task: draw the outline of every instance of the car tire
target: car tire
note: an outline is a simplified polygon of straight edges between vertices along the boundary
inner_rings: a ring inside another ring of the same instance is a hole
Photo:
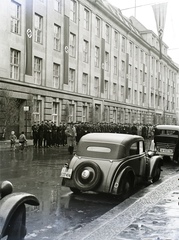
[[[159,165],[158,165],[155,170],[154,176],[152,180],[153,183],[157,182],[160,178],[161,173],[161,169]]]
[[[75,194],[80,194],[82,192],[80,190],[76,188],[70,187],[70,190]]]
[[[127,176],[122,178],[121,188],[122,192],[121,190],[121,196],[122,200],[124,200],[128,198],[132,193],[132,181],[129,175]]]
[[[85,161],[85,162],[80,163],[76,168],[73,176],[74,182],[77,188],[78,189],[82,191],[89,191],[95,189],[95,188],[99,183],[101,179],[102,175],[101,169],[100,168],[97,163],[89,161]],[[83,176],[82,176],[85,170],[87,170],[89,174],[89,177],[83,178]]]

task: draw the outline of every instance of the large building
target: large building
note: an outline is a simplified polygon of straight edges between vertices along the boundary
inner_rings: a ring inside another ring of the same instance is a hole
[[[178,68],[167,54],[168,46],[162,41],[162,57],[160,59],[159,40],[155,33],[147,29],[133,17],[129,19],[123,16],[119,9],[111,5],[105,0],[5,0],[0,2],[0,53],[1,57],[0,66],[0,90],[8,91],[10,96],[19,100],[19,133],[26,126],[27,133],[31,133],[31,126],[34,121],[52,120],[57,123],[70,121],[77,122],[98,122],[129,123],[148,124],[165,123],[169,124],[176,123],[175,91]]]

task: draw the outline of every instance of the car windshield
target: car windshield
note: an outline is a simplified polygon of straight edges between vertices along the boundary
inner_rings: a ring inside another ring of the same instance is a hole
[[[155,135],[178,135],[179,133],[178,131],[173,130],[169,130],[155,129]]]

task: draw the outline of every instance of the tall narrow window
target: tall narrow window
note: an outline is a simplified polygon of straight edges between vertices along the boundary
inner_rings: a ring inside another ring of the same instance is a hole
[[[121,50],[124,54],[125,52],[126,45],[125,47],[126,44],[126,40],[125,37],[122,37]]]
[[[110,37],[110,29],[109,25],[106,24],[106,33],[105,31],[106,37],[106,42],[109,43]]]
[[[131,42],[129,42],[129,54],[131,58],[133,55],[133,43]]]
[[[117,57],[114,57],[114,74],[117,75]]]
[[[75,77],[75,70],[74,69],[70,69],[69,72],[69,90],[74,91],[74,87]]]
[[[141,50],[140,55],[140,62],[143,63],[143,50]]]
[[[121,63],[121,77],[124,78],[125,72],[125,62],[123,60]]]
[[[114,31],[114,47],[117,48],[118,48],[118,32],[116,31]]]
[[[138,54],[139,56],[138,50],[139,52],[137,45],[135,48],[135,60],[138,61]]]
[[[98,97],[99,97],[99,79],[100,78],[96,77],[94,79],[95,83],[94,81],[94,91],[95,89],[94,93],[95,91],[95,96]]]
[[[58,51],[60,51],[61,45],[61,27],[57,26],[59,25],[54,24],[54,49]]]
[[[95,67],[99,67],[99,47],[95,46]]]
[[[20,52],[14,49],[11,49],[10,56],[10,78],[12,79],[19,80],[19,76],[20,62]]]
[[[42,74],[42,59],[37,57],[34,57],[34,80],[35,84],[41,85],[39,84],[41,84]]]
[[[69,104],[69,121],[71,122],[75,122],[75,114],[76,116],[75,109],[75,105],[73,104]]]
[[[112,99],[115,100],[117,99],[117,84],[115,83],[113,83],[113,94]]]
[[[82,86],[82,93],[84,94],[88,94],[88,74],[84,73],[83,72]]]
[[[82,122],[86,122],[87,120],[87,106],[84,105],[82,109]]]
[[[77,2],[75,0],[71,0],[70,3],[70,20],[76,23],[77,13]]]
[[[43,27],[42,26],[42,19],[44,19],[40,16],[41,15],[35,14],[35,34],[34,38],[35,42],[40,43],[42,43],[42,31]]]
[[[96,18],[95,25],[95,35],[98,37],[100,37],[100,20],[97,16]]]
[[[33,104],[33,121],[36,122],[40,122],[41,120],[41,107],[42,101],[40,100],[34,99]]]
[[[55,88],[59,88],[60,78],[60,65],[55,63],[53,65],[53,87]]]
[[[108,82],[109,81],[105,80],[104,85],[104,96],[107,100],[108,96]]]
[[[121,101],[125,100],[124,99],[124,86],[121,85]]]
[[[113,111],[113,123],[116,123],[117,121],[117,113],[115,108]]]
[[[72,33],[70,33],[70,48],[69,52],[71,57],[75,57],[76,55],[76,35]]]
[[[109,53],[107,52],[105,52],[105,70],[108,71],[109,71]]]
[[[52,121],[57,123],[58,124],[59,120],[58,122],[59,110],[59,103],[55,102],[53,102],[52,115]]]
[[[60,13],[62,12],[62,0],[54,0],[54,10]]]
[[[84,29],[89,30],[89,11],[86,9],[84,9]]]
[[[20,4],[17,3],[13,1],[11,1],[11,32],[18,34],[20,34],[20,30],[21,18],[21,8]]]
[[[88,45],[88,41],[84,40],[83,43],[83,61],[87,63],[88,61],[88,52],[89,46]]]

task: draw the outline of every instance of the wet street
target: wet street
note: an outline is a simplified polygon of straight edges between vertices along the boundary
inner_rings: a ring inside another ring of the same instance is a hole
[[[40,202],[40,206],[37,207],[27,206],[27,229],[28,233],[25,239],[54,239],[59,235],[63,236],[70,233],[75,229],[80,229],[91,222],[109,211],[116,206],[122,206],[119,201],[115,197],[90,193],[75,195],[71,193],[69,189],[61,186],[61,180],[60,175],[61,169],[65,163],[70,161],[71,156],[67,153],[67,148],[60,146],[59,148],[37,149],[29,147],[22,152],[18,150],[14,151],[10,151],[9,149],[4,149],[0,151],[0,181],[4,180],[8,180],[13,183],[15,192],[27,192],[36,195]],[[167,163],[163,170],[160,182],[159,184],[177,172],[178,167],[172,165]],[[145,189],[145,191],[150,191],[150,186]]]

